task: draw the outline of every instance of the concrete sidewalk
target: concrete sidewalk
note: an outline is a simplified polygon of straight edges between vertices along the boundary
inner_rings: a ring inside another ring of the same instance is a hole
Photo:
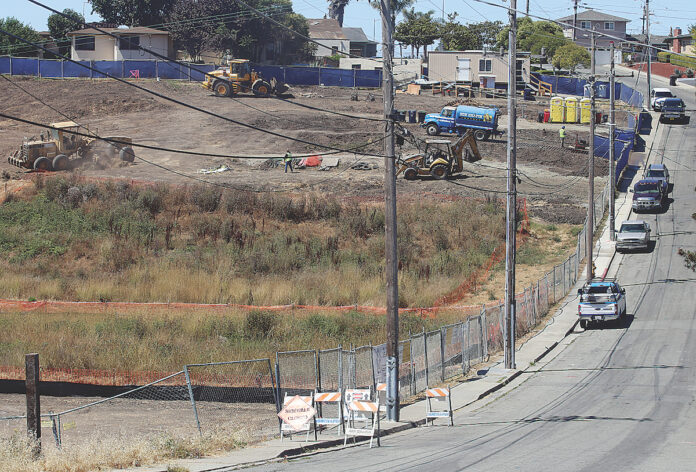
[[[452,405],[455,410],[464,408],[504,387],[525,372],[535,370],[534,365],[558,346],[568,334],[575,330],[577,324],[576,291],[585,282],[585,276],[581,273],[577,284],[558,305],[556,314],[532,337],[518,344],[516,351],[516,368],[510,370],[503,368],[501,355],[496,356],[477,372],[476,376],[452,388]],[[319,436],[321,440],[304,442],[302,433],[291,440],[274,439],[219,456],[196,459],[173,460],[164,465],[126,469],[132,472],[165,472],[170,465],[180,467],[191,472],[197,472],[233,470],[271,461],[311,454],[318,450],[326,451],[343,448],[343,437],[337,437],[334,431]],[[594,257],[597,276],[613,276],[621,256],[616,254],[608,226],[605,225],[596,241]],[[419,426],[424,424],[425,402],[419,401],[401,409],[401,419],[398,423],[381,421],[382,437]],[[629,193],[617,193],[615,221],[617,225],[631,216],[631,197]],[[653,131],[650,136],[645,136],[646,150],[650,150],[665,128],[658,127],[657,132]],[[641,165],[646,166],[650,156],[648,152]],[[636,175],[643,175],[641,170]],[[348,447],[355,447],[349,443]]]

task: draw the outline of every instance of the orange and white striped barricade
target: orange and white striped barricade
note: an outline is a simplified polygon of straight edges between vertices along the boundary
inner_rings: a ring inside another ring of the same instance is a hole
[[[306,431],[306,441],[308,441],[310,432],[314,431],[315,441],[317,438],[316,425],[315,421],[316,415],[316,411],[314,407],[314,398],[312,394],[308,396],[293,395],[289,396],[286,391],[283,403],[283,409],[277,414],[281,419],[281,442],[285,434],[289,436],[293,434]]]
[[[346,407],[348,412],[347,419],[347,425],[345,429],[344,447],[347,443],[348,436],[357,437],[370,437],[370,442],[369,446],[371,449],[376,430],[377,434],[377,445],[380,446],[380,436],[379,399],[375,402],[356,400],[346,402]],[[361,422],[369,415],[370,421],[363,424],[361,428],[356,423]]]
[[[344,417],[342,403],[342,398],[343,396],[340,391],[328,392],[319,392],[315,391],[314,397],[316,406],[318,413],[315,419],[315,424],[318,426],[325,426],[330,427],[337,426],[339,436],[344,425]],[[337,417],[326,416],[323,410],[323,403],[335,403],[336,405]]]
[[[349,413],[347,406],[348,403],[352,401],[372,401],[372,393],[371,389],[344,389],[344,419],[346,419]],[[358,414],[359,415],[354,415],[354,419],[361,419],[367,422],[371,419],[368,416],[362,417]]]
[[[453,426],[453,414],[451,400],[451,391],[449,387],[443,388],[430,388],[426,390],[426,426],[429,418],[433,425],[436,418],[449,418],[450,426]],[[445,403],[445,409],[440,408],[435,411],[432,407],[432,401],[435,401],[439,403]]]

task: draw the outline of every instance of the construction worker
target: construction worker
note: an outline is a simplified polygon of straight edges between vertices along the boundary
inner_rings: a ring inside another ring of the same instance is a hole
[[[285,171],[285,173],[287,173],[289,167],[292,174],[294,171],[292,165],[292,157],[291,153],[288,149],[284,157]]]
[[[560,139],[561,143],[561,147],[564,147],[564,143],[566,135],[565,130],[565,126],[562,126],[560,130],[559,131]]]

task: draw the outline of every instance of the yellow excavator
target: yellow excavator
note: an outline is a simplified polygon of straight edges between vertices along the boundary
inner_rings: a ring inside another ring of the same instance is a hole
[[[481,159],[476,140],[472,131],[468,129],[454,144],[448,139],[428,139],[424,140],[423,152],[396,160],[399,167],[396,175],[403,173],[406,180],[414,180],[420,176],[431,176],[437,179],[446,179],[463,171],[463,161],[475,162]],[[405,130],[407,138],[409,132]],[[420,150],[420,145],[416,145]]]
[[[205,79],[201,84],[204,88],[212,91],[216,96],[227,97],[242,93],[252,93],[256,96],[266,97],[272,94],[279,95],[285,93],[288,89],[288,85],[273,78],[267,82],[258,71],[252,70],[248,59],[228,59],[228,67],[222,67],[206,74]]]

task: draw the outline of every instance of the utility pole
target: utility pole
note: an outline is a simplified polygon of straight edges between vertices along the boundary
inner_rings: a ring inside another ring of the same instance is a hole
[[[595,142],[594,138],[596,113],[595,92],[595,67],[596,45],[596,35],[593,30],[591,33],[591,73],[589,79],[591,87],[590,91],[591,107],[588,167],[589,195],[588,202],[587,224],[586,237],[587,258],[586,262],[587,268],[587,282],[591,281],[594,276],[593,251],[594,219],[594,164]]]
[[[651,59],[650,36],[650,21],[649,0],[645,0],[645,13],[646,35],[646,40],[647,68],[647,92],[645,96],[645,100],[649,101],[650,94],[651,90]]]
[[[577,21],[577,15],[578,1],[580,0],[574,0],[574,9],[573,30],[573,34],[572,38],[574,43],[576,41]]]
[[[398,341],[399,337],[398,304],[397,232],[396,213],[396,188],[394,134],[394,113],[393,106],[394,94],[392,65],[394,49],[392,35],[394,25],[391,12],[391,0],[381,0],[382,36],[384,114],[386,119],[385,134],[385,179],[384,183],[385,199],[385,253],[387,304],[387,358],[386,362],[387,404],[387,419],[393,421],[399,421],[398,374]]]
[[[527,0],[526,3],[526,16],[529,17],[529,12],[530,0]]]
[[[615,129],[616,125],[615,120],[615,61],[614,56],[615,52],[613,40],[610,44],[611,63],[610,61],[610,113],[609,120],[610,136],[609,159],[610,163],[609,170],[609,174],[610,184],[609,182],[610,194],[609,203],[610,207],[609,218],[610,238],[613,242],[615,239],[615,162]]]
[[[507,162],[507,191],[506,214],[506,258],[505,269],[506,273],[505,296],[505,327],[504,350],[504,363],[506,369],[515,369],[515,322],[516,318],[515,307],[515,271],[516,237],[516,104],[516,82],[517,78],[516,43],[517,32],[516,17],[516,0],[511,0],[509,15],[510,26],[509,33],[508,64],[508,92],[507,96],[508,118]]]

